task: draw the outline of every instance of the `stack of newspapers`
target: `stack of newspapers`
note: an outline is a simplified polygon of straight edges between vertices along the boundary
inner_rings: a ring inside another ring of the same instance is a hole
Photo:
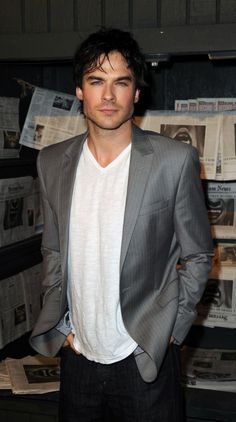
[[[40,394],[57,391],[59,390],[60,380],[60,375],[59,358],[47,358],[40,355],[28,356],[21,359],[12,359],[8,358],[0,363],[0,389],[10,389],[15,394]]]
[[[217,390],[231,392],[236,392],[236,350],[216,349],[191,348],[185,345],[182,351],[182,382],[184,386],[192,388],[197,388],[213,390]]]

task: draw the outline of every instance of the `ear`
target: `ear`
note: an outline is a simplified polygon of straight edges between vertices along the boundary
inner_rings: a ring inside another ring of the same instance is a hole
[[[134,103],[137,103],[139,101],[140,91],[139,89],[136,89],[134,99]]]
[[[81,101],[83,101],[83,93],[81,88],[80,87],[76,87],[76,94],[77,98]]]

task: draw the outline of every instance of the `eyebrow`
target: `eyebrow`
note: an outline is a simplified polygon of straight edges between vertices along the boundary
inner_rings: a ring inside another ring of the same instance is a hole
[[[99,76],[93,75],[88,75],[86,78],[87,81],[95,80],[99,80],[103,81],[104,79],[104,78]],[[130,76],[121,76],[117,78],[115,78],[115,81],[130,81],[130,82],[134,79]]]

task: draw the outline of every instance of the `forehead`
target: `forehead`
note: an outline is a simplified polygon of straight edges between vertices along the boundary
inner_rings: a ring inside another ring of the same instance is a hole
[[[125,75],[133,75],[133,73],[131,69],[130,69],[126,60],[122,54],[116,51],[111,51],[107,56],[103,54],[99,56],[96,63],[88,69],[85,73],[85,75],[88,74],[100,72],[107,74],[114,73],[121,73]]]

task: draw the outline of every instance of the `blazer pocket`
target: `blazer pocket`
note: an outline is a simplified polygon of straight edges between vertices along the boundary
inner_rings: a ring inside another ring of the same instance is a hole
[[[164,209],[168,208],[169,201],[167,200],[163,200],[150,204],[146,204],[141,207],[139,215],[144,215],[154,213],[158,211],[160,211]]]

